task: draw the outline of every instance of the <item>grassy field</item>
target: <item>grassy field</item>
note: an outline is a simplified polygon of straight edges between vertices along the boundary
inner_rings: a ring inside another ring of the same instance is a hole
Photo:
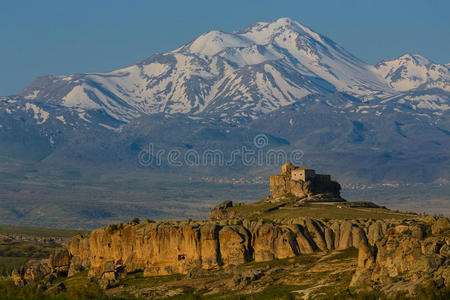
[[[48,228],[27,227],[23,226],[0,226],[0,234],[22,235],[25,236],[41,237],[45,238],[46,237],[69,238],[79,233],[85,232],[86,231],[62,229]]]
[[[364,207],[364,205],[350,205],[353,203],[335,203],[319,204],[312,203],[299,207],[295,207],[292,202],[286,202],[284,206],[279,207],[281,203],[268,203],[263,200],[246,205],[229,207],[228,210],[234,212],[238,212],[242,217],[249,218],[280,219],[290,219],[302,217],[320,219],[355,219],[359,218],[366,219],[398,219],[413,218],[417,216],[409,213],[393,211],[385,208],[374,208]]]
[[[268,192],[267,186],[255,184],[247,185],[220,184],[201,181],[201,178],[191,179],[187,176],[179,176],[175,174],[156,174],[150,173],[145,170],[139,170],[131,174],[110,174],[96,174],[82,178],[50,177],[37,177],[32,174],[27,174],[20,178],[0,180],[0,225],[10,225],[77,229],[92,229],[115,223],[130,221],[134,218],[158,220],[180,220],[189,218],[198,219],[207,218],[210,209],[219,203],[228,200],[248,202],[264,198]]]
[[[5,239],[0,239],[0,276],[6,276],[10,275],[13,269],[23,265],[31,259],[43,259],[48,258],[53,250],[62,247],[60,243],[53,241],[31,241],[27,240]]]

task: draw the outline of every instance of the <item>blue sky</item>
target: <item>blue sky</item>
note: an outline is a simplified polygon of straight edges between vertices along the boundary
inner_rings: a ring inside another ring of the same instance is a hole
[[[375,63],[381,60],[394,58],[408,52],[421,54],[438,63],[450,63],[450,1],[424,0],[389,0],[337,0],[297,1],[279,0],[237,1],[233,0],[221,1],[187,0],[183,1],[167,0],[163,1],[67,0],[40,1],[4,0],[0,2],[0,95],[10,95],[16,93],[38,76],[47,75],[60,75],[99,71],[109,71],[135,63],[155,53],[170,51],[212,29],[216,29],[230,32],[259,21],[271,21],[284,16],[290,17],[329,37],[359,58],[369,63]]]

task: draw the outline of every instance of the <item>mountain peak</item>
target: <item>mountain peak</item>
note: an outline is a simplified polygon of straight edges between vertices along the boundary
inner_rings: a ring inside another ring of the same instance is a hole
[[[379,73],[388,83],[391,87],[398,91],[405,91],[421,87],[422,89],[431,88],[441,88],[445,90],[449,90],[449,74],[448,69],[441,65],[435,64],[427,58],[419,54],[413,54],[407,53],[395,59],[380,62],[375,67]]]
[[[415,64],[416,65],[424,65],[432,63],[429,59],[419,54],[414,54],[406,53],[397,59],[406,62],[411,62]]]
[[[253,43],[237,35],[232,34],[221,31],[214,30],[206,33],[200,36],[192,42],[190,43],[189,48],[190,52],[202,55],[211,56],[215,55],[221,51],[226,48],[237,47],[245,47],[249,46]]]
[[[288,17],[282,17],[273,22],[274,23],[278,23],[276,24],[285,25],[301,25],[300,23],[295,20],[292,19]]]
[[[320,40],[320,36],[316,33],[306,26],[295,20],[288,17],[283,17],[271,22],[261,22],[257,23],[245,28],[241,31],[235,32],[237,33],[256,32],[254,31],[264,32],[271,35],[279,33],[285,31],[292,31],[301,34],[305,34],[313,37]]]
[[[230,33],[214,30],[208,32],[203,34],[193,41],[185,46],[177,50],[186,50],[191,53],[204,56],[213,56],[228,48],[240,48],[258,45],[268,45],[274,42],[275,39],[281,35],[283,40],[289,39],[293,40],[300,36],[305,36],[306,38],[322,44],[325,45],[326,43],[321,36],[307,27],[292,19],[287,17],[283,17],[271,22],[259,22],[240,30]]]
[[[375,65],[377,68],[381,66],[390,65],[394,64],[397,65],[409,65],[424,66],[429,64],[433,64],[433,62],[424,56],[423,56],[419,54],[406,53],[396,58],[389,60],[384,60]]]
[[[171,52],[155,55],[140,63],[121,70],[108,73],[92,73],[60,78],[48,77],[36,81],[19,94],[27,99],[85,109],[104,109],[107,114],[122,122],[127,122],[139,114],[164,113],[168,114],[189,113],[220,114],[221,119],[234,120],[241,118],[257,118],[263,114],[298,101],[308,94],[327,94],[331,91],[341,91],[366,101],[390,96],[417,88],[438,88],[449,90],[449,72],[447,67],[428,63],[428,59],[416,54],[406,54],[394,60],[381,63],[375,67],[366,64],[326,37],[315,32],[291,18],[283,17],[270,22],[260,22],[232,33],[215,30],[204,33],[194,40]]]

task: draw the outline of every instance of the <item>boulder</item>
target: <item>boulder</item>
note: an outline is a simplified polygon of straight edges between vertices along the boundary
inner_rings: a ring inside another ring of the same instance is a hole
[[[433,224],[431,228],[433,236],[434,235],[438,235],[446,231],[449,231],[450,229],[450,223],[449,218],[445,218],[443,217],[438,219],[437,219]]]
[[[221,263],[226,266],[229,265],[235,265],[242,264],[250,260],[250,236],[243,226],[225,226],[219,230],[219,235],[220,255]]]
[[[18,268],[14,268],[11,275],[11,278],[15,284],[15,285],[19,286],[23,286],[27,283],[26,282],[24,278],[26,270],[24,267],[20,267]]]
[[[287,227],[282,227],[269,224],[264,224],[257,229],[253,236],[253,248],[255,261],[269,261],[275,259],[281,259],[294,256],[298,254],[298,248],[296,240],[296,235]]]
[[[265,274],[265,270],[263,269],[252,269],[244,272],[240,274],[236,274],[231,280],[228,286],[232,288],[236,288],[241,289],[246,287],[252,283],[253,282],[262,278]]]
[[[70,254],[68,250],[66,249],[57,249],[52,252],[49,259],[49,263],[48,264],[51,269],[56,272],[63,272],[67,273],[69,269],[70,263]]]
[[[235,211],[231,211],[227,209],[233,207],[233,202],[231,201],[225,201],[220,204],[216,206],[211,210],[210,215],[210,219],[213,220],[222,220],[227,219],[240,218],[241,217],[239,213]]]
[[[367,237],[370,244],[373,245],[384,237],[385,233],[385,228],[382,227],[384,227],[382,221],[377,221],[369,225]]]
[[[60,294],[62,292],[66,291],[66,285],[65,287],[64,283],[60,282],[62,283],[59,283],[56,287],[55,292],[56,294]]]
[[[375,266],[375,258],[368,244],[364,242],[361,242],[358,248],[358,264],[355,273],[352,278],[350,285],[351,287],[358,286],[369,285],[371,282],[371,278],[373,270]]]

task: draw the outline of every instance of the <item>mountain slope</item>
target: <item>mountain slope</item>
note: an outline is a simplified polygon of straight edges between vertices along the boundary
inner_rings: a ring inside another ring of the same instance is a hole
[[[102,110],[117,121],[128,122],[142,114],[165,113],[206,114],[232,121],[257,118],[263,114],[293,103],[310,94],[325,94],[337,91],[344,92],[364,100],[394,99],[406,92],[433,88],[448,92],[450,79],[448,67],[431,63],[426,58],[416,55],[406,55],[391,61],[385,61],[372,67],[353,56],[330,39],[317,33],[290,18],[282,18],[270,23],[261,22],[232,33],[212,31],[202,35],[193,41],[171,52],[155,55],[137,64],[113,72],[80,74],[69,76],[52,76],[39,78],[18,94],[28,101],[38,101],[86,110]],[[444,102],[448,102],[448,96],[444,93]],[[448,109],[441,105],[437,110]]]
[[[390,87],[391,87],[397,91],[406,91],[414,89],[425,89],[438,88],[448,92],[450,91],[450,69],[446,66],[433,63],[423,56],[416,54],[406,54],[398,58],[390,61],[384,61],[377,64],[375,68],[380,75],[386,80]]]
[[[154,55],[132,66],[111,72],[40,77],[17,95],[0,98],[0,194],[4,222],[27,224],[88,221],[92,222],[123,221],[131,216],[169,218],[200,216],[213,201],[230,199],[230,192],[242,201],[266,194],[264,184],[237,187],[220,183],[215,179],[236,178],[258,179],[273,173],[284,160],[243,163],[243,150],[302,154],[298,163],[331,173],[343,184],[377,185],[393,187],[385,193],[372,192],[386,203],[421,210],[448,211],[448,188],[443,188],[450,177],[449,65],[438,65],[418,55],[407,55],[371,66],[356,58],[331,40],[288,18],[283,18],[270,23],[258,23],[233,33],[211,31],[173,51]],[[208,153],[224,153],[225,162],[235,159],[227,165],[201,161],[195,163],[183,161],[187,153],[196,154],[202,159]],[[151,157],[156,160],[161,155],[159,164],[142,164],[142,157],[149,159],[150,146],[155,152]],[[259,148],[253,140],[260,135],[268,141],[266,147]],[[352,190],[354,197],[371,196],[358,189]]]
[[[133,161],[149,141],[156,142],[161,149],[188,145],[199,151],[212,146],[231,151],[236,145],[251,145],[252,137],[261,132],[269,134],[276,147],[282,146],[289,150],[299,148],[324,159],[345,153],[365,157],[367,161],[355,164],[349,172],[349,178],[361,180],[356,174],[363,169],[373,168],[374,181],[380,181],[389,170],[401,170],[397,180],[406,181],[411,164],[419,167],[417,157],[437,157],[436,163],[425,163],[426,159],[419,159],[427,170],[414,181],[430,181],[445,177],[447,169],[442,172],[430,172],[434,167],[442,163],[448,152],[450,81],[448,65],[438,65],[419,55],[407,55],[371,66],[356,58],[330,39],[288,18],[282,18],[270,23],[261,22],[232,33],[211,31],[171,52],[154,55],[130,67],[106,73],[90,73],[67,76],[50,76],[38,78],[17,96],[0,98],[0,120],[1,154],[26,160],[30,159],[57,165],[68,160],[83,162]],[[405,153],[404,157],[392,164],[392,153]],[[373,166],[370,159],[380,161],[379,165]],[[346,165],[347,158],[336,166]],[[31,148],[33,155],[27,154]],[[389,163],[391,167],[383,169]]]

